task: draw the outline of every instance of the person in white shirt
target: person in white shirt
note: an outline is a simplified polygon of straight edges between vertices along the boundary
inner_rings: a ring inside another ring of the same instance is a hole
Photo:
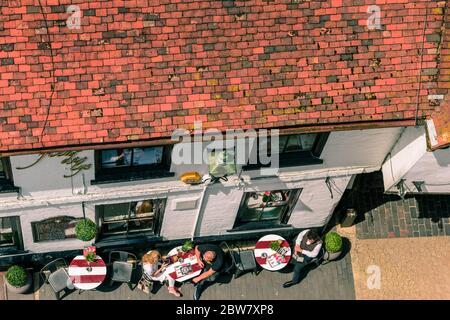
[[[157,263],[161,260],[161,256],[159,252],[154,250],[142,256],[143,269],[144,273],[153,281],[158,281],[164,283],[167,279],[168,285],[168,292],[180,298],[181,293],[175,286],[175,280],[164,272],[164,271],[168,264],[164,262],[159,268]]]
[[[299,259],[293,260],[295,264],[293,277],[291,281],[286,282],[282,285],[285,289],[300,282],[300,278],[302,269],[313,259],[317,257],[322,247],[322,242],[317,232],[313,230],[308,229],[301,232],[298,236],[295,242],[295,247],[294,251],[298,258]]]

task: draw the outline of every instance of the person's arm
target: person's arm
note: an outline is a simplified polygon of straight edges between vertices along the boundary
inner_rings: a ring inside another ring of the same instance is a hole
[[[198,248],[198,246],[196,246],[195,249],[195,253],[197,260],[197,261],[201,268],[205,267],[204,266],[204,264],[201,258],[201,253]]]
[[[303,238],[309,230],[305,230],[301,232],[298,236],[295,242],[295,250],[293,251],[298,252],[303,252],[300,247],[301,242],[303,239]]]
[[[213,275],[216,271],[215,272],[212,268],[207,271],[194,278],[193,281],[195,283],[197,283]]]
[[[168,264],[167,263],[163,263],[160,268],[156,270],[152,276],[156,276],[160,273],[166,268]]]
[[[304,250],[303,249],[301,253],[311,258],[313,258],[317,257],[322,246],[322,243],[319,243],[312,251]]]

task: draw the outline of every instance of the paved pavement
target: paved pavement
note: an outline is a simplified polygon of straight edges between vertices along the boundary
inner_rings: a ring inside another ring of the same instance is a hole
[[[213,285],[204,291],[201,299],[220,300],[248,300],[293,299],[297,300],[316,299],[339,299],[346,300],[355,298],[350,254],[348,252],[341,260],[322,265],[309,271],[306,277],[298,285],[286,289],[282,288],[282,283],[290,279],[292,275],[291,270],[284,270],[276,272],[263,271],[257,275],[249,273],[230,281],[230,277],[222,277],[219,283]],[[139,289],[132,290],[125,284],[111,288],[105,286],[99,287],[97,291],[73,292],[63,298],[67,300],[100,300],[104,299],[113,300],[145,300],[149,297]],[[42,300],[55,300],[54,296],[49,285],[43,285],[38,290],[36,298]],[[163,286],[156,294],[152,295],[152,299],[158,300],[173,299],[180,299],[169,294]],[[187,283],[182,285],[181,290],[184,295],[181,299],[192,300],[193,284]]]
[[[432,299],[450,299],[450,238],[445,236],[406,238],[370,239],[360,239],[356,237],[356,227],[338,229],[339,233],[351,240],[352,246],[352,264],[356,299],[392,299],[396,300],[411,299],[423,300]]]
[[[389,195],[383,194],[383,182],[381,172],[361,175],[355,185],[354,191],[350,193],[345,201],[344,207],[356,208],[359,215],[356,222],[356,231],[358,239],[374,239],[387,238],[412,237],[450,236],[450,195],[423,195],[407,196],[404,200],[396,195]]]

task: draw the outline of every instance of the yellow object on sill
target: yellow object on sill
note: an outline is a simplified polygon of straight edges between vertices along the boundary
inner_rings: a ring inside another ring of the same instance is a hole
[[[188,184],[197,184],[201,183],[202,178],[200,174],[197,172],[188,172],[181,175],[180,180],[185,183]]]

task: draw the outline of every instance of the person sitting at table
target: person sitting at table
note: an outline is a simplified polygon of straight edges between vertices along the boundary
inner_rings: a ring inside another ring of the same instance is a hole
[[[313,230],[308,229],[301,232],[298,236],[295,243],[294,255],[292,260],[295,264],[293,277],[291,281],[288,281],[283,284],[283,287],[286,288],[299,283],[302,269],[313,259],[317,257],[322,247],[322,242],[317,232]]]
[[[203,244],[195,247],[195,253],[198,263],[203,270],[203,272],[192,280],[195,284],[195,288],[193,298],[194,300],[198,300],[205,286],[209,285],[213,283],[217,280],[219,276],[224,263],[225,255],[224,251],[218,246],[213,244]]]
[[[161,259],[161,256],[159,252],[154,250],[142,256],[143,269],[144,273],[153,281],[158,281],[162,283],[168,281],[168,292],[180,298],[181,293],[175,286],[175,280],[170,276],[163,272],[168,265],[168,263],[163,263],[158,269],[158,263]]]

